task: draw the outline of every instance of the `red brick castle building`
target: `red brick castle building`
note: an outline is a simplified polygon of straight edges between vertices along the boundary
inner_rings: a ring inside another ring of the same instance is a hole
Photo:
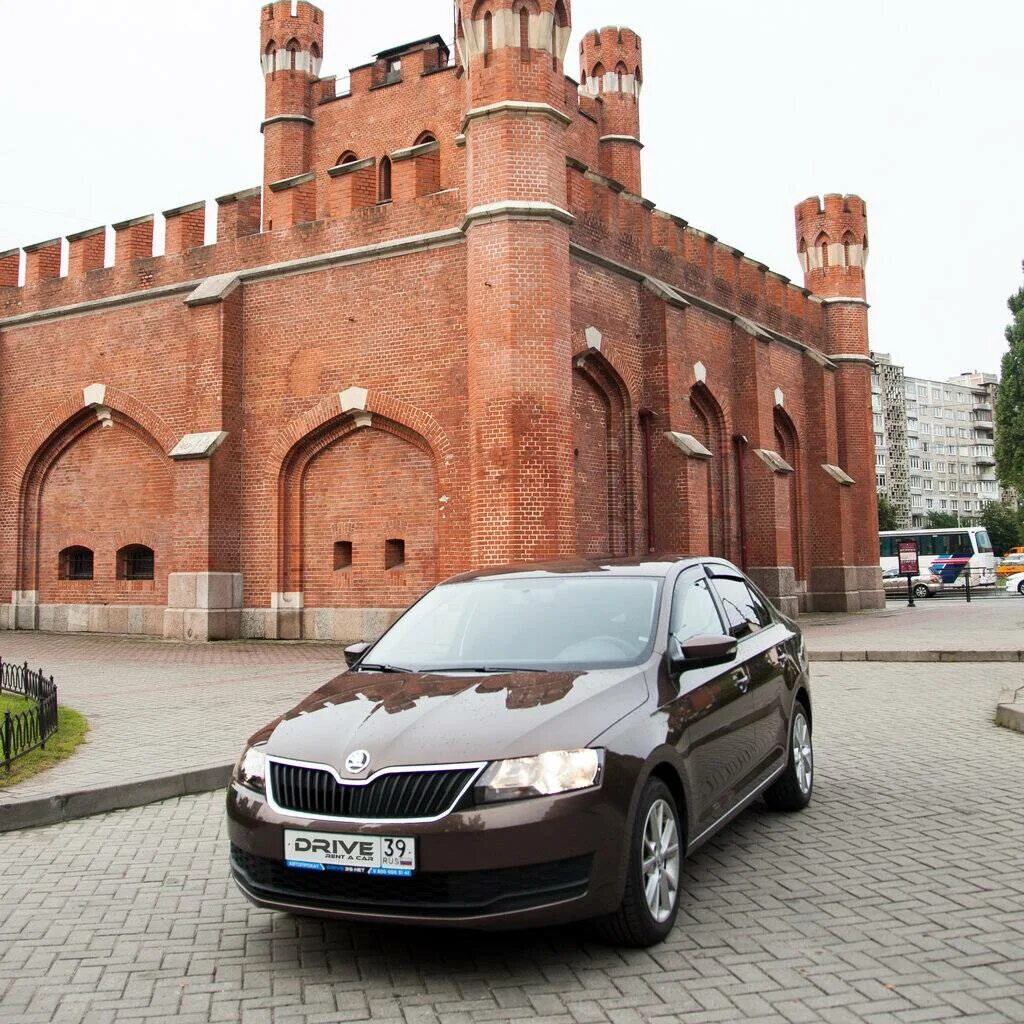
[[[370,635],[433,582],[469,566],[580,555],[639,555],[656,550],[721,554],[741,563],[784,608],[840,610],[881,606],[864,269],[868,245],[864,202],[835,194],[797,206],[796,234],[805,288],[642,198],[640,104],[644,70],[640,38],[628,29],[606,28],[584,36],[579,84],[564,73],[572,16],[568,0],[459,0],[454,55],[439,36],[390,50],[352,71],[348,89],[321,75],[324,14],[309,3],[274,2],[261,10],[261,56],[266,85],[264,184],[217,200],[217,242],[204,246],[205,203],[166,211],[166,254],[154,257],[152,215],[115,225],[114,264],[104,267],[105,228],[77,234],[52,241],[0,255],[0,628],[152,634],[180,638],[351,638]]]

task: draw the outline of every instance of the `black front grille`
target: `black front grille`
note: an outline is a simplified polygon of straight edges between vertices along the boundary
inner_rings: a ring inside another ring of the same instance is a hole
[[[231,845],[232,866],[240,881],[258,898],[330,910],[440,917],[475,916],[526,909],[575,898],[587,893],[593,857],[585,856],[525,867],[442,873],[421,873],[409,878],[393,878],[353,873],[321,872],[288,868],[283,862],[257,857]]]
[[[450,810],[478,770],[472,767],[431,771],[414,771],[386,774],[363,786],[340,783],[326,770],[281,764],[270,761],[270,778],[273,797],[279,807],[306,815],[385,820],[432,818],[443,815]]]

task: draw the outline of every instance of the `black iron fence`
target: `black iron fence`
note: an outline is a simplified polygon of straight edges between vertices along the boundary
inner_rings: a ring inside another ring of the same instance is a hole
[[[58,709],[57,688],[52,677],[46,678],[41,670],[31,671],[27,662],[21,665],[0,661],[0,692],[16,695],[32,703],[33,707],[21,712],[5,711],[0,722],[0,765],[8,773],[13,762],[36,748],[45,748],[47,742],[58,730]]]

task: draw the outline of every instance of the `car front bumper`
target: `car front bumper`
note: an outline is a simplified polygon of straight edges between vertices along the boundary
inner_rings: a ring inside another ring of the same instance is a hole
[[[258,906],[303,915],[358,921],[487,929],[509,929],[551,925],[613,912],[621,900],[625,876],[628,799],[617,801],[607,778],[601,788],[575,793],[458,810],[433,823],[392,822],[381,826],[284,814],[270,807],[264,798],[232,782],[227,800],[232,876],[245,896]],[[416,837],[418,868],[413,878],[390,878],[339,872],[314,872],[286,867],[284,855],[285,829],[347,834]]]

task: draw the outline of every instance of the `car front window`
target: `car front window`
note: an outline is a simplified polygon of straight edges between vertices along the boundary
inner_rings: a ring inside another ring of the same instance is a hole
[[[624,667],[645,661],[653,649],[662,584],[660,578],[601,576],[549,576],[522,578],[502,577],[438,586],[408,611],[365,657],[368,665],[397,666],[418,670],[527,669],[555,670]]]

